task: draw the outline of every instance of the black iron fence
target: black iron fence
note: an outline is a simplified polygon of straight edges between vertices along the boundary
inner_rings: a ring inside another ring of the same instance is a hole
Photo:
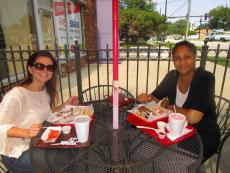
[[[112,50],[107,47],[105,49],[95,50],[91,50],[79,49],[77,45],[76,48],[71,50],[49,50],[48,46],[47,49],[54,54],[59,65],[58,70],[60,95],[61,101],[73,95],[77,95],[81,98],[82,91],[93,86],[100,85],[112,85]],[[119,86],[120,86],[126,89],[135,96],[143,92],[148,93],[152,91],[161,81],[168,72],[174,68],[171,56],[172,45],[165,47],[160,44],[155,47],[150,47],[150,44],[146,47],[142,47],[138,45],[135,47],[128,46],[119,50]],[[226,49],[221,49],[219,44],[216,49],[209,49],[206,42],[204,44],[200,49],[198,46],[197,67],[200,66],[213,73],[216,78],[216,94],[230,99],[230,73],[229,68],[230,48]],[[0,95],[3,95],[10,89],[26,77],[26,62],[30,54],[36,50],[30,50],[29,46],[27,50],[23,50],[20,48],[14,48],[10,47],[9,49],[0,50]]]

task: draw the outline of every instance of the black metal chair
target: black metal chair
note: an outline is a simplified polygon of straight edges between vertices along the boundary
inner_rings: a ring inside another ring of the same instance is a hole
[[[100,85],[98,86],[94,86],[87,89],[82,92],[83,100],[83,102],[87,102],[102,101],[112,102],[111,97],[113,93],[113,86],[111,85]],[[135,100],[134,96],[128,91],[125,89],[121,87],[119,87],[119,94],[123,94],[122,95],[127,97],[129,100],[132,99],[132,101]],[[120,106],[120,108],[122,107],[124,106]],[[127,108],[126,106],[125,110]],[[128,104],[128,101],[127,102]]]
[[[1,155],[0,157],[0,173],[10,173],[4,165],[1,159]]]
[[[218,117],[217,121],[220,129],[220,136],[221,134],[220,143],[218,149],[216,153],[218,156],[216,166],[216,173],[218,173],[219,166],[220,162],[220,160],[222,153],[222,149],[224,145],[230,134],[230,100],[227,99],[219,96],[215,96],[216,108],[217,115]]]

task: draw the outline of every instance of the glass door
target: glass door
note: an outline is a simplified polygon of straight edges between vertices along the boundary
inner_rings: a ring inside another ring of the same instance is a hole
[[[55,35],[54,28],[53,15],[52,11],[50,11],[46,9],[39,8],[38,10],[38,14],[40,22],[40,38],[40,49],[45,49],[47,45],[49,47],[47,48],[54,50],[55,48]]]

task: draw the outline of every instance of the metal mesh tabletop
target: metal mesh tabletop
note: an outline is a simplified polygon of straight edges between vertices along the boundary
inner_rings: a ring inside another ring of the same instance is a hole
[[[182,141],[182,142],[166,146],[162,145],[148,135],[135,128],[126,121],[127,113],[125,112],[120,112],[119,130],[112,130],[112,108],[105,104],[94,104],[96,120],[92,142],[90,146],[86,148],[74,149],[40,149],[33,146],[33,140],[31,143],[30,153],[32,162],[35,168],[39,172],[61,172],[100,173],[129,173],[172,172],[195,172],[201,161],[202,155],[202,145],[199,136],[195,135]]]

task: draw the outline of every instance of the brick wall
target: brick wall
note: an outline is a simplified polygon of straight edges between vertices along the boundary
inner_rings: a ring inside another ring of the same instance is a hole
[[[97,49],[97,33],[96,16],[96,0],[85,0],[86,3],[83,8],[84,24],[85,41],[86,45],[86,49]]]

